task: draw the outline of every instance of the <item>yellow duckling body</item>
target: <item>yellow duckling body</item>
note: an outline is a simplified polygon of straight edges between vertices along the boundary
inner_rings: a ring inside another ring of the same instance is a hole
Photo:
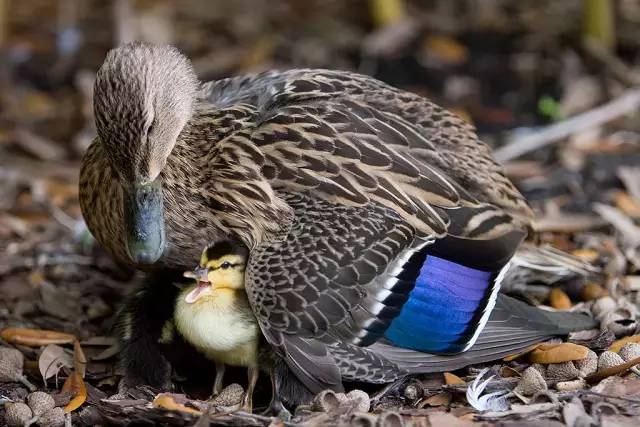
[[[258,356],[260,336],[260,330],[249,304],[244,286],[244,274],[248,252],[244,247],[228,242],[223,242],[204,249],[199,266],[194,273],[189,272],[184,275],[197,279],[196,283],[180,292],[175,306],[174,321],[177,332],[189,343],[209,359],[216,363],[216,378],[213,391],[214,395],[221,391],[225,365],[241,366],[249,368],[249,384],[243,405],[244,409],[251,410],[251,397],[258,374]]]

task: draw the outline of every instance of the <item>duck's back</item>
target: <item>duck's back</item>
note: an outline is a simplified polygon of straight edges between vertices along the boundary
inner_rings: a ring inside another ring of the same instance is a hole
[[[321,69],[294,69],[286,71],[273,71],[224,79],[204,84],[201,96],[217,107],[224,108],[235,104],[246,103],[256,107],[266,117],[283,106],[298,105],[355,103],[366,106],[377,113],[380,117],[362,117],[367,121],[389,117],[400,120],[409,127],[408,133],[417,133],[415,138],[405,138],[406,145],[402,147],[394,146],[396,150],[439,169],[460,186],[456,189],[465,193],[464,198],[490,204],[502,209],[524,227],[528,226],[533,214],[525,199],[504,174],[502,168],[493,158],[489,147],[478,138],[474,128],[455,114],[416,94],[398,89],[371,77],[351,72]],[[357,109],[349,108],[358,115]]]

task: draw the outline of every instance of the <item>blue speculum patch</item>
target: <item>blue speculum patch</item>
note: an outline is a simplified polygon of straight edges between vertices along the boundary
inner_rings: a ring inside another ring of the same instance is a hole
[[[386,338],[397,346],[432,353],[456,353],[462,351],[471,337],[469,330],[478,319],[476,312],[485,302],[488,289],[492,284],[493,273],[471,268],[430,255],[422,266],[414,288],[400,313],[392,322],[385,334]]]

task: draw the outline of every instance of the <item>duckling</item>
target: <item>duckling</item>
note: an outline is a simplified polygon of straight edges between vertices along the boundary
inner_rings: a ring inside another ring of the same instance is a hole
[[[258,363],[260,331],[248,301],[244,285],[244,276],[248,253],[246,247],[230,242],[221,242],[206,248],[202,254],[199,267],[192,272],[185,272],[185,277],[196,279],[197,282],[180,292],[176,301],[173,320],[177,332],[201,353],[216,364],[216,375],[213,388],[213,396],[219,394],[222,389],[224,374],[226,365],[248,367],[248,386],[241,408],[249,412],[252,408],[252,395],[259,373]]]

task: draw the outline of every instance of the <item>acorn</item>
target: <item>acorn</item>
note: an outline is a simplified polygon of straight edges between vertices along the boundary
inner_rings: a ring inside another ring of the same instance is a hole
[[[525,396],[531,396],[537,393],[547,390],[547,384],[545,380],[539,371],[533,367],[529,367],[523,372],[521,377],[517,385],[514,390],[514,392],[519,393]]]
[[[42,427],[60,427],[64,426],[65,422],[65,414],[63,408],[59,407],[55,407],[46,411],[38,417],[38,424]]]
[[[355,389],[347,393],[346,396],[350,402],[354,404],[355,411],[362,412],[368,412],[370,407],[370,399],[368,394],[361,390]]]
[[[5,405],[5,422],[8,427],[22,427],[28,425],[29,421],[33,418],[33,414],[29,406],[24,403],[20,402],[10,402]]]
[[[26,386],[31,392],[37,388],[27,380],[23,373],[24,357],[20,351],[12,348],[0,347],[0,382],[20,382]]]
[[[570,362],[556,363],[548,365],[547,370],[547,378],[551,380],[558,381],[567,381],[572,380],[578,378],[580,372],[575,366],[573,362],[569,361]]]
[[[312,403],[312,410],[319,412],[329,412],[337,410],[341,406],[341,402],[337,395],[334,391],[330,390],[324,390],[316,395]]]
[[[33,412],[33,414],[37,417],[56,406],[53,397],[47,393],[39,391],[37,391],[27,395],[26,402]]]
[[[589,350],[588,355],[584,359],[580,360],[573,361],[574,366],[579,370],[579,376],[582,378],[587,376],[596,372],[598,368],[598,356],[593,350]]]
[[[624,360],[616,353],[609,351],[604,351],[600,356],[598,362],[598,371],[613,367],[624,363]]]
[[[216,406],[221,406],[225,407],[239,404],[242,400],[244,396],[244,389],[240,384],[234,383],[226,387],[216,396],[210,401],[211,405]]]
[[[618,353],[621,358],[626,362],[636,358],[640,357],[640,343],[627,343],[622,347]]]
[[[400,414],[396,412],[388,411],[381,414],[378,418],[376,426],[379,427],[402,427],[405,425],[404,420]]]

